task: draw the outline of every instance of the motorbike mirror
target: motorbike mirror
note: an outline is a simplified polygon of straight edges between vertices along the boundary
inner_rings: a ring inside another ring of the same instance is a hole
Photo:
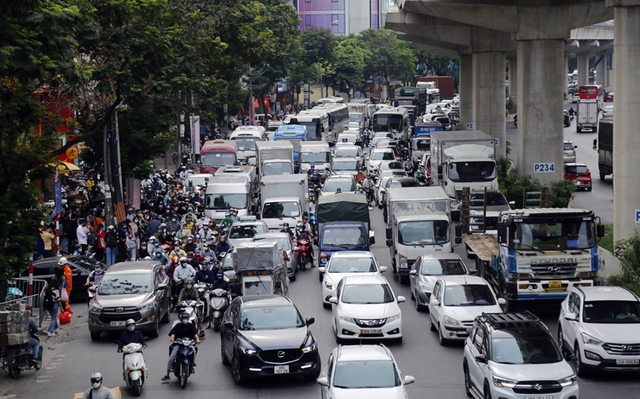
[[[229,329],[233,329],[234,325],[233,326],[233,322],[229,321],[225,321],[223,324],[225,328]]]
[[[315,320],[315,318],[311,317],[312,318],[308,318],[304,321],[306,321],[307,326],[314,324]]]

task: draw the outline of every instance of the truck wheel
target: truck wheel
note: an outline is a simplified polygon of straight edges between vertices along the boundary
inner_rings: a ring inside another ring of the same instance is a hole
[[[518,305],[517,301],[511,300],[507,298],[506,311],[509,312],[517,312],[518,310]]]
[[[606,175],[602,173],[600,173],[599,176],[600,180],[605,180],[605,177]]]

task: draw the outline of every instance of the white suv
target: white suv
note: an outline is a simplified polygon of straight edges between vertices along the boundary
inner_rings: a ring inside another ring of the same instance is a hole
[[[571,357],[575,358],[575,368],[578,376],[583,376],[590,371],[640,371],[640,337],[638,333],[640,326],[640,299],[633,293],[623,287],[604,286],[600,287],[573,287],[566,299],[562,303],[558,326],[558,343]]]
[[[525,399],[530,398],[577,399],[579,395],[579,387],[573,370],[563,357],[548,329],[538,318],[529,312],[520,313],[486,313],[476,318],[470,337],[465,341],[463,366],[465,389],[468,396],[479,398]]]

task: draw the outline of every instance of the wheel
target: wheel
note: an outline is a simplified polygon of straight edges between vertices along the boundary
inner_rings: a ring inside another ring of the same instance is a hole
[[[576,342],[575,346],[574,346],[575,368],[576,374],[577,376],[582,378],[587,376],[588,374],[586,370],[586,368],[582,361],[581,356],[581,355],[578,343]]]
[[[483,399],[492,399],[492,397],[488,384],[485,384],[484,390]]]
[[[415,296],[415,307],[416,311],[420,312],[424,310],[424,306],[420,304],[419,297],[417,296]],[[413,294],[412,295],[413,297]]]
[[[133,392],[136,397],[140,396],[141,392],[140,380],[134,380],[132,383],[132,388]]]
[[[242,373],[239,362],[238,356],[234,354],[233,358],[231,362],[231,367],[232,377],[234,381],[237,385],[241,385],[244,384],[245,380],[246,379]]]
[[[588,186],[590,187],[587,187],[586,191],[587,191],[591,192],[592,190],[592,186]]]
[[[189,366],[184,364],[181,364],[180,383],[181,388],[183,389],[186,387],[189,375],[190,369],[189,371]]]
[[[405,285],[409,283],[409,279],[408,276],[404,276],[400,275],[399,278],[399,282],[404,285]]]
[[[566,360],[567,356],[567,352],[565,349],[564,338],[562,328],[558,325],[557,339],[559,348],[560,348],[561,352],[565,358]]]
[[[442,333],[442,329],[441,325],[438,325],[438,340],[440,345],[442,346],[446,346],[448,343],[446,339],[444,337]]]
[[[417,301],[413,291],[411,291],[411,298],[412,300],[416,300],[417,303]]]
[[[437,329],[434,324],[432,319],[431,318],[430,316],[429,320],[430,318],[430,331],[434,332],[438,330]]]
[[[14,359],[12,363],[10,364],[9,369],[9,375],[12,379],[16,379],[20,376],[21,370],[15,359]]]
[[[295,282],[296,280],[296,275],[295,273],[289,278],[290,282]]]
[[[465,359],[464,365],[463,363],[464,379],[465,387],[465,391],[468,397],[473,397],[471,390],[471,384],[468,366]]]
[[[230,365],[230,363],[225,354],[223,344],[221,344],[221,354],[222,364],[226,366]]]
[[[159,335],[159,324],[157,321],[153,329],[149,331],[149,336],[152,338],[157,338]]]
[[[316,368],[316,370],[311,373],[303,375],[303,379],[310,382],[314,381],[319,377],[321,370],[321,361],[319,356],[318,355],[318,360]]]
[[[221,319],[214,319],[214,332],[220,332],[221,327],[220,320]]]
[[[99,332],[90,332],[92,342],[93,341],[99,341],[101,336],[101,333]]]
[[[318,273],[319,280],[322,284],[323,278],[323,274],[319,272]]]
[[[606,175],[602,173],[600,173],[599,176],[600,180],[605,180],[605,177]]]
[[[170,309],[167,309],[167,310],[166,314],[162,317],[161,322],[164,324],[166,324],[170,322]]]

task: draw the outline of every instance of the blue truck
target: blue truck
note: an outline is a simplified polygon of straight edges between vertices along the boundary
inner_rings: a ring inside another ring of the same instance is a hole
[[[326,194],[319,198],[316,208],[316,217],[318,225],[318,247],[319,251],[318,266],[320,268],[325,266],[333,253],[340,251],[368,251],[375,240],[374,232],[371,230],[368,205],[364,195],[351,193]],[[322,282],[323,275],[320,271],[319,278]]]

